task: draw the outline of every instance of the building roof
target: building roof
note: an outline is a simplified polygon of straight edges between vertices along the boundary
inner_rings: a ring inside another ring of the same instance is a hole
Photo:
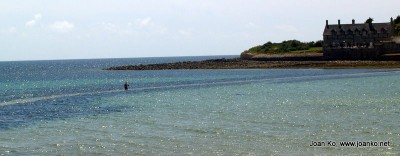
[[[327,35],[329,36],[335,34],[335,33],[340,34],[341,32],[347,34],[352,34],[352,33],[357,31],[361,32],[366,31],[367,34],[372,34],[373,32],[380,33],[386,33],[391,34],[392,27],[391,23],[373,23],[371,24],[367,23],[364,23],[360,24],[340,24],[326,25],[323,34],[324,36]]]

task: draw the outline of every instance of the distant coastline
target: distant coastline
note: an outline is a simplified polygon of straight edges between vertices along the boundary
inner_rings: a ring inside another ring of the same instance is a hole
[[[330,69],[353,68],[400,68],[400,56],[385,56],[377,60],[324,60],[321,53],[316,53],[312,54],[308,53],[307,54],[287,55],[262,55],[254,57],[250,60],[238,58],[228,59],[223,58],[221,59],[216,59],[200,61],[193,61],[170,63],[153,64],[141,65],[137,65],[117,66],[104,69],[106,70],[169,70],[192,69],[286,69],[312,68],[323,69]]]

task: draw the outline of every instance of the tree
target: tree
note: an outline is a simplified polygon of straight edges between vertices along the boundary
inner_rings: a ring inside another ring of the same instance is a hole
[[[400,35],[400,15],[398,16],[397,17],[397,18],[393,20],[394,27],[395,35]]]
[[[399,17],[398,15],[396,19],[394,19],[394,22],[393,20],[394,24],[400,24],[400,14]]]
[[[371,24],[374,20],[374,19],[370,17],[364,22],[367,23]]]
[[[400,36],[400,24],[395,24],[394,30],[395,28],[395,34],[396,36]]]
[[[322,47],[323,45],[323,40],[318,40],[320,41],[315,42],[314,47]]]

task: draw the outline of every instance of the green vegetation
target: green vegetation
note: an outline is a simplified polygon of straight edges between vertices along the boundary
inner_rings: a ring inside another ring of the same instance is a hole
[[[393,20],[393,22],[395,33],[396,36],[400,36],[400,16],[397,16],[397,18]]]
[[[262,45],[256,46],[251,48],[244,53],[256,53],[260,54],[277,53],[296,52],[315,52],[322,51],[323,40],[322,42],[322,40],[315,42],[301,42],[297,40],[287,40],[289,41],[284,41],[280,43],[276,43],[268,42]]]
[[[374,21],[373,18],[369,17],[365,22],[366,24],[370,24]]]

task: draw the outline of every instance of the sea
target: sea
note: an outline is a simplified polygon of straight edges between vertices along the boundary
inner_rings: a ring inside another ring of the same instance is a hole
[[[0,155],[231,155],[400,155],[400,69],[255,69],[183,70],[126,71],[111,71],[102,69],[113,66],[148,64],[184,61],[194,61],[221,58],[230,58],[238,56],[204,56],[200,57],[175,57],[69,60],[0,62]],[[125,91],[123,87],[125,82],[129,82],[129,90]]]

